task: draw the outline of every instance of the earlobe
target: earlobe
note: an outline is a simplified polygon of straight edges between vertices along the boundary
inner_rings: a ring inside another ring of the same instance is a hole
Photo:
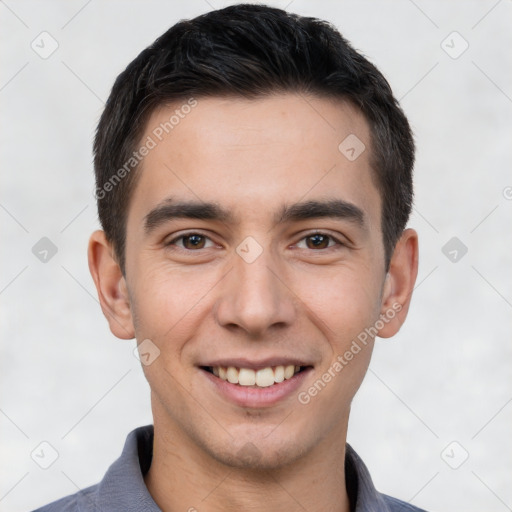
[[[384,338],[391,337],[397,333],[406,319],[417,275],[418,267],[418,237],[416,232],[412,229],[406,229],[397,243],[392,256],[388,272],[386,276],[382,297],[381,316],[383,327],[379,329],[378,336]]]
[[[100,303],[103,312],[109,323],[110,329],[115,336],[122,339],[134,339],[134,328],[127,287],[125,279],[117,262],[112,248],[103,231],[99,230],[92,234],[89,241],[88,256],[89,268],[97,290]]]

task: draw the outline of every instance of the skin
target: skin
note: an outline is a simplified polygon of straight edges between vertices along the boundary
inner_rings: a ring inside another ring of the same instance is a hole
[[[361,113],[347,103],[316,97],[305,97],[289,93],[251,100],[236,98],[199,98],[197,106],[146,156],[128,209],[125,276],[102,230],[92,234],[88,260],[104,313],[114,334],[123,339],[151,340],[160,350],[159,358],[143,368],[150,385],[155,431],[153,463],[144,481],[161,510],[226,511],[230,510],[349,511],[343,465],[350,404],[369,366],[373,339],[305,406],[297,399],[346,352],[355,338],[398,303],[402,309],[378,331],[381,338],[394,335],[405,320],[417,272],[418,245],[416,231],[405,230],[394,251],[388,273],[385,268],[381,223],[381,200],[370,166],[370,128]],[[242,357],[254,361],[273,356],[301,358],[313,366],[297,390],[269,407],[240,407],[217,392],[198,365],[223,357]],[[147,213],[171,196],[176,200],[214,201],[232,214],[232,220],[169,219],[148,233],[144,226]],[[348,218],[318,218],[276,223],[275,215],[283,206],[306,200],[342,199],[363,211],[363,224]],[[351,133],[365,143],[366,149],[355,161],[349,161],[337,147]],[[248,264],[235,250],[250,235],[263,250],[256,260]],[[180,105],[159,108],[150,118],[143,140]],[[197,248],[184,238],[166,246],[178,236],[194,233],[205,236]],[[309,237],[317,231],[333,237],[318,249]]]

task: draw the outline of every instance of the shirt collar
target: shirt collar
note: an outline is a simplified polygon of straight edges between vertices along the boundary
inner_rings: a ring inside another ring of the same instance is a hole
[[[128,435],[121,456],[110,467],[99,485],[97,502],[99,511],[113,510],[127,512],[138,512],[142,510],[146,512],[161,512],[161,510],[153,500],[144,482],[144,476],[147,472],[151,464],[153,447],[153,437],[154,433],[153,425],[137,428]]]
[[[347,442],[346,446],[345,465],[345,474],[346,486],[349,499],[351,512],[391,512],[391,510],[381,494],[375,488],[368,470],[362,460],[351,446]]]
[[[115,510],[122,510],[126,512],[136,512],[143,510],[150,512],[161,512],[149,493],[144,481],[144,476],[148,471],[152,461],[153,439],[154,432],[152,424],[134,430],[127,437],[123,451],[119,459],[111,465],[98,487],[98,500],[99,510],[112,510],[115,503]],[[391,512],[382,494],[377,492],[367,469],[363,462],[348,443],[346,447],[345,468],[346,485],[352,512]]]

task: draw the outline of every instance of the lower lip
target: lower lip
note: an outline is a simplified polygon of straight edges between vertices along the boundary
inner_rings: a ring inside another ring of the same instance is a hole
[[[201,369],[200,370],[222,396],[241,407],[259,408],[272,406],[296,392],[312,369],[313,368],[309,367],[296,374],[291,378],[270,386],[261,388],[244,386],[233,384],[220,378],[205,370]]]

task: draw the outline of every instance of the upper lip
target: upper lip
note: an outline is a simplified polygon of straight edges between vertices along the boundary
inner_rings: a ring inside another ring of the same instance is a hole
[[[204,367],[228,367],[247,368],[256,370],[268,367],[285,366],[291,365],[298,366],[311,366],[313,365],[302,359],[286,357],[271,357],[257,360],[253,359],[252,360],[245,358],[225,358],[212,360],[204,363],[200,363],[199,366]]]

